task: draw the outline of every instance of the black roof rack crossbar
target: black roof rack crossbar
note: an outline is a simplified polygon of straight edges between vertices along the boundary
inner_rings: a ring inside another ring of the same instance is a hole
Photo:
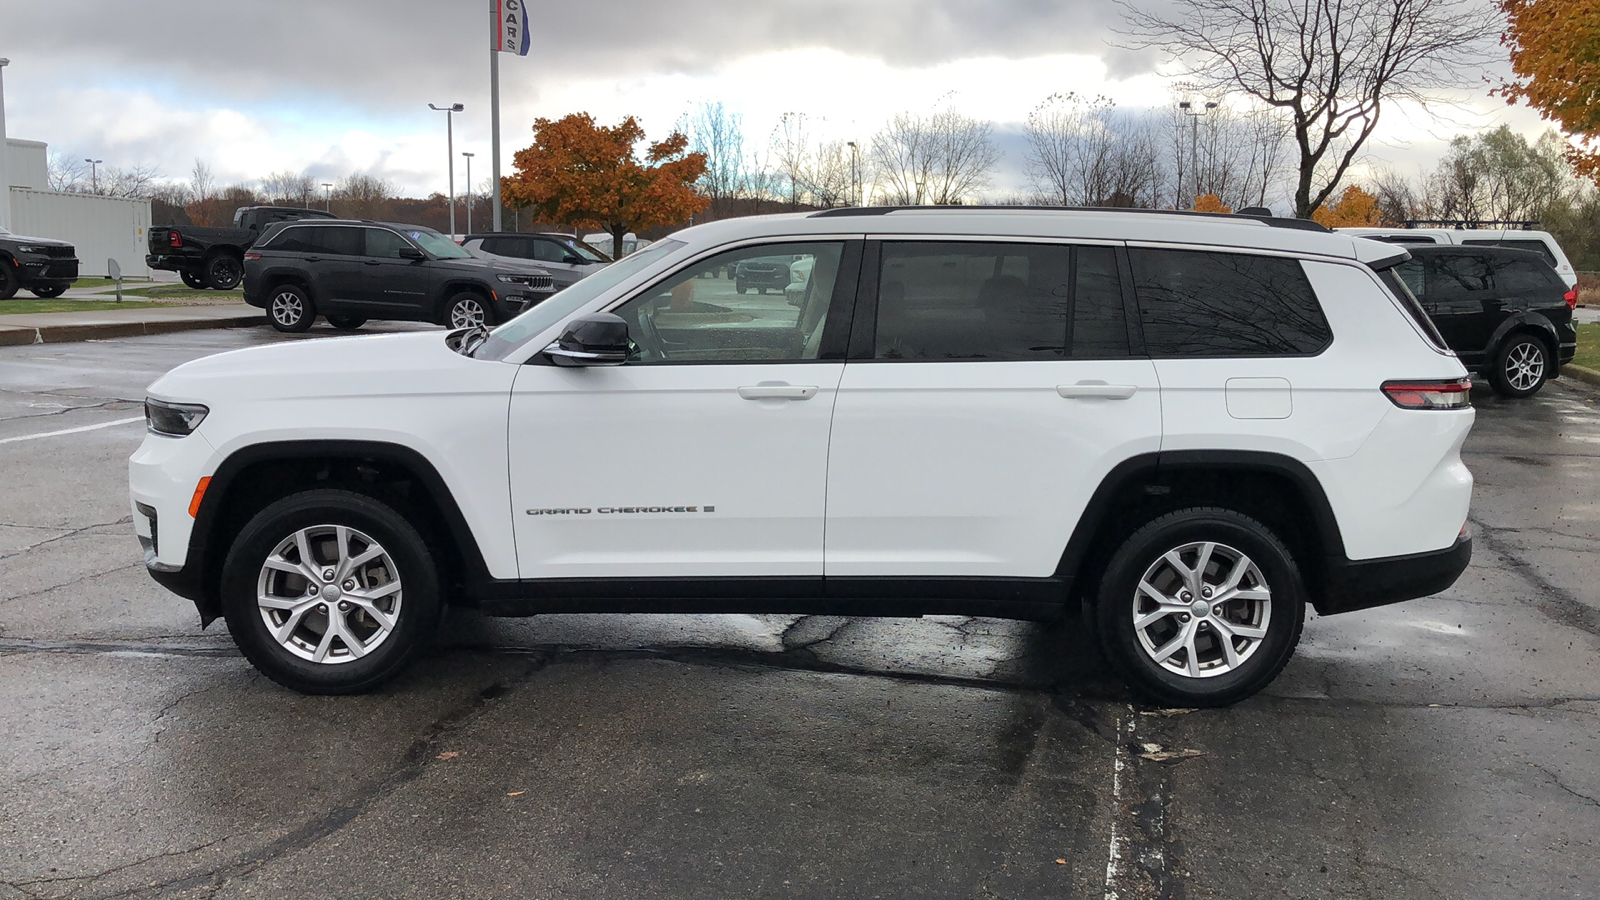
[[[928,212],[974,210],[1010,212],[1015,211],[1078,212],[1150,214],[1210,218],[1237,221],[1241,215],[1273,227],[1328,233],[1329,229],[1311,220],[1259,215],[1247,212],[1231,213],[1120,207],[1080,207],[1021,205],[967,205],[925,206],[892,206],[846,207],[823,210],[811,213],[809,217],[828,217],[881,216],[896,212]]]
[[[1409,219],[1404,222],[1404,228],[1434,228],[1462,230],[1467,229],[1500,229],[1535,230],[1539,228],[1540,222],[1536,220],[1442,219]]]

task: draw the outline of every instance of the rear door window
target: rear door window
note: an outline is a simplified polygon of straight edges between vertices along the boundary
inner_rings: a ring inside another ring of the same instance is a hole
[[[1300,263],[1295,259],[1234,253],[1130,247],[1129,252],[1147,352],[1157,358],[1308,355],[1318,353],[1331,342],[1332,332]]]
[[[1481,299],[1490,295],[1494,288],[1489,260],[1486,256],[1473,254],[1435,256],[1431,258],[1433,273],[1428,285],[1428,297],[1437,302]]]

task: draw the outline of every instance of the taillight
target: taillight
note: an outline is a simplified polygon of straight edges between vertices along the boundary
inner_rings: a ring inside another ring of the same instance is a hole
[[[1564,299],[1570,310],[1576,308],[1578,298],[1576,289],[1572,289],[1564,294]]]
[[[263,256],[259,253],[248,252],[243,255],[243,260],[250,261],[260,260]]]
[[[1382,385],[1382,391],[1396,406],[1406,409],[1459,409],[1471,406],[1470,397],[1471,381],[1469,377],[1457,380],[1441,381],[1403,381],[1387,382]]]
[[[172,248],[183,248],[183,240],[180,232],[174,230],[169,232],[169,246]]]

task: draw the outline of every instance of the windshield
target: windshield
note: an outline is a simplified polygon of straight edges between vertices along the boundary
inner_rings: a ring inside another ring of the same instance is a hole
[[[495,329],[473,356],[480,359],[502,359],[520,344],[552,326],[589,302],[684,246],[684,241],[662,240],[579,281]]]
[[[438,232],[413,229],[406,232],[408,236],[433,257],[448,259],[457,258],[471,258],[471,254],[461,247]]]
[[[564,240],[560,243],[584,259],[594,262],[607,263],[612,261],[610,257],[581,242],[570,240]]]

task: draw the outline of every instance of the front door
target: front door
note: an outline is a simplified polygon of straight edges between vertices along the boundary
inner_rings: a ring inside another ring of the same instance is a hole
[[[825,275],[797,308],[780,297],[739,297],[726,278],[701,278],[703,272],[730,267],[740,258],[777,252],[772,244],[725,253],[684,267],[612,310],[626,320],[637,350],[628,364],[614,367],[565,368],[533,362],[521,368],[513,388],[509,428],[514,524],[521,578],[692,578],[774,576],[821,578],[829,424],[843,367],[843,333],[836,333],[837,353],[826,354],[824,337],[848,326],[847,317],[830,313],[830,305],[852,300],[853,290],[834,291],[847,245],[842,240],[781,244],[781,252],[807,260]]]
[[[362,302],[373,317],[396,312],[414,314],[423,308],[431,294],[432,269],[422,260],[401,258],[400,250],[413,246],[397,233],[384,228],[365,228],[365,254],[363,258],[363,281]]]
[[[1075,524],[1100,481],[1116,462],[1160,449],[1161,400],[1153,364],[1130,354],[1126,301],[1114,246],[929,240],[884,242],[876,254],[869,248],[862,278],[866,288],[836,406],[829,461],[826,548],[826,577],[1047,577],[1054,573]]]

